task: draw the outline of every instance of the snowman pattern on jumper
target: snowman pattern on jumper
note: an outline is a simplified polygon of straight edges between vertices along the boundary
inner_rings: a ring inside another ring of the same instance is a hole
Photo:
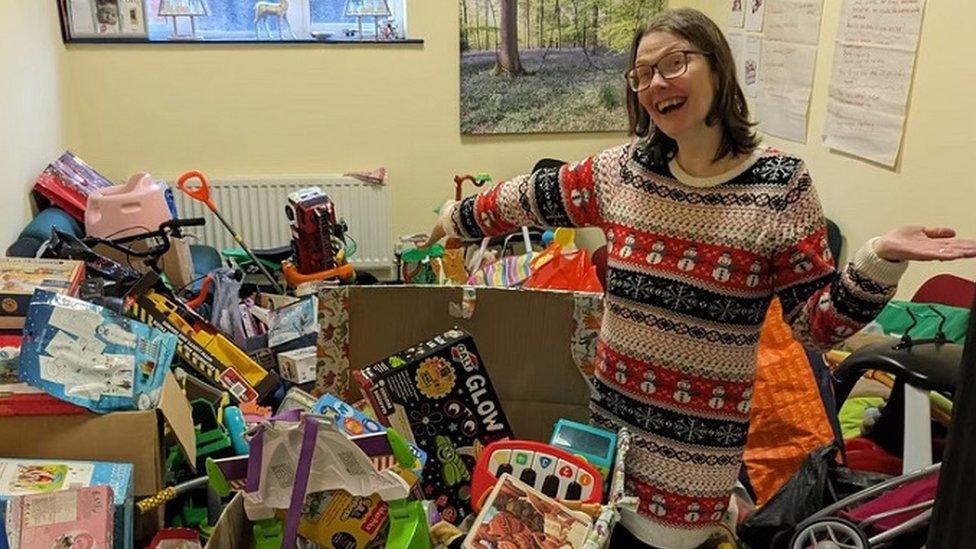
[[[794,272],[799,273],[803,273],[808,272],[814,268],[813,264],[807,254],[801,251],[796,251],[790,258],[790,262],[793,266]]]
[[[486,228],[490,229],[494,226],[495,220],[495,215],[492,211],[488,210],[483,210],[481,213],[481,219],[482,223]]]
[[[831,296],[829,290],[825,290],[820,296],[818,300],[818,308],[820,311],[824,311],[828,310],[831,306]]]
[[[826,237],[822,237],[820,241],[821,252],[823,257],[825,261],[830,262],[833,258],[831,250],[830,250],[828,241]]]
[[[677,382],[677,387],[672,396],[675,401],[684,404],[686,404],[691,401],[691,383],[687,380],[683,379]]]
[[[685,271],[692,271],[696,266],[698,258],[698,252],[696,246],[690,246],[682,253],[682,259],[678,261],[677,265],[680,270]]]
[[[588,189],[573,189],[571,192],[571,201],[576,208],[582,208],[584,204],[588,204],[590,200],[590,194]]]
[[[732,266],[732,258],[731,253],[726,251],[721,254],[717,260],[717,264],[713,270],[712,277],[719,282],[728,282],[731,276]]]
[[[722,502],[717,502],[714,506],[713,511],[710,517],[711,521],[717,521],[721,520],[724,514],[725,510],[725,504]]]
[[[626,373],[627,367],[625,363],[619,360],[616,364],[616,369],[615,380],[621,384],[625,384],[627,380],[627,376]]]
[[[641,391],[647,394],[651,394],[656,391],[656,387],[654,382],[656,377],[655,373],[651,369],[647,369],[643,375],[643,380],[640,386]]]
[[[690,502],[687,507],[687,511],[684,516],[685,521],[690,522],[696,522],[701,518],[700,511],[700,505],[696,502]]]
[[[662,494],[654,494],[651,498],[649,505],[649,509],[655,516],[662,517],[667,514],[667,510],[666,501]]]
[[[632,255],[633,251],[636,241],[635,237],[633,233],[628,233],[625,239],[624,244],[621,248],[619,255],[623,258],[628,258]]]
[[[708,404],[709,407],[716,410],[723,408],[726,400],[724,398],[726,393],[725,388],[720,385],[714,388],[712,392],[712,397],[709,399]]]
[[[612,254],[614,251],[614,245],[616,237],[615,231],[611,229],[607,231],[606,240],[607,238],[607,250],[608,254]]]
[[[758,286],[760,281],[760,276],[762,269],[762,265],[760,261],[756,260],[752,262],[749,268],[749,274],[746,278],[746,285],[750,288],[754,288]]]
[[[744,414],[749,412],[751,404],[752,388],[746,388],[742,393],[741,399],[736,408],[739,412]]]
[[[646,257],[647,263],[654,265],[658,264],[663,260],[665,251],[665,243],[661,240],[657,240],[651,245],[651,250]]]

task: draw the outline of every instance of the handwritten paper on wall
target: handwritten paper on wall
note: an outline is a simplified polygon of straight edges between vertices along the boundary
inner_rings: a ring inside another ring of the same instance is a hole
[[[807,118],[815,68],[823,0],[768,0],[765,17],[765,36],[762,49],[762,79],[757,107],[759,121],[764,132],[781,138],[806,143]]]
[[[823,140],[825,145],[890,167],[894,166],[899,153],[925,0],[844,0],[833,63]]]
[[[745,5],[748,0],[728,0],[730,3],[730,10],[728,24],[730,27],[739,28],[743,27],[745,12]]]

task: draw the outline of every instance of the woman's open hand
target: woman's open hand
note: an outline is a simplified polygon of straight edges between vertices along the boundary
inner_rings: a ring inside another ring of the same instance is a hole
[[[875,251],[880,258],[891,261],[932,261],[936,260],[943,261],[976,257],[976,240],[970,239],[956,238],[956,232],[950,228],[932,228],[920,226],[904,226],[890,231],[875,241],[874,246]]]

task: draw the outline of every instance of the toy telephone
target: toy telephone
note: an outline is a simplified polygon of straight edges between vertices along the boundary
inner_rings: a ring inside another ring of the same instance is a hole
[[[489,492],[499,476],[508,473],[552,498],[590,503],[601,503],[603,496],[603,488],[600,473],[591,465],[582,459],[556,447],[534,441],[516,440],[504,440],[491,443],[486,447],[476,465],[471,486],[472,508],[479,512],[484,495]]]

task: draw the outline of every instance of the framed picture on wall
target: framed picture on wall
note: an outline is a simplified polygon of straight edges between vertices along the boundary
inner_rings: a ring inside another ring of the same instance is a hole
[[[62,19],[62,28],[66,41],[75,38],[129,39],[148,38],[146,18],[147,9],[146,0],[59,0]]]

